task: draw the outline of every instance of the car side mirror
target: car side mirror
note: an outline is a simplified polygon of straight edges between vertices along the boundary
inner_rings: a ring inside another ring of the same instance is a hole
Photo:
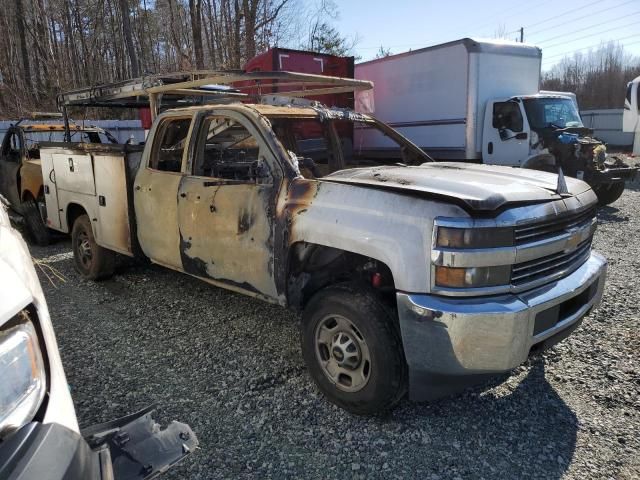
[[[529,137],[528,136],[526,132],[520,132],[515,135],[515,138],[518,140],[525,140]]]
[[[509,138],[508,133],[506,128],[501,128],[498,130],[500,139],[504,141],[508,139]]]

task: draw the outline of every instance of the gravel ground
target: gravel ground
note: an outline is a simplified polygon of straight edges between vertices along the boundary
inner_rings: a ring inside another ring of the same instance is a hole
[[[357,418],[324,401],[305,371],[298,340],[298,318],[283,309],[213,287],[182,274],[153,266],[130,266],[121,270],[113,279],[99,283],[82,281],[72,268],[69,241],[64,239],[47,248],[33,247],[34,257],[47,258],[68,280],[53,288],[43,276],[43,283],[81,425],[104,421],[141,409],[152,402],[160,405],[157,417],[164,425],[173,418],[190,424],[199,437],[201,449],[163,477],[168,479],[251,478],[576,478],[640,478],[640,382],[638,317],[640,296],[640,219],[640,183],[635,183],[615,205],[601,209],[595,247],[609,259],[609,277],[602,304],[569,339],[496,382],[469,391],[460,396],[431,404],[414,404],[405,400],[391,415],[383,418]]]

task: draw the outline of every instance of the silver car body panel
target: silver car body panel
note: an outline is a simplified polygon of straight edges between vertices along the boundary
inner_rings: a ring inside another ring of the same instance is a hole
[[[0,307],[0,326],[8,321],[21,310],[31,305],[35,307],[46,350],[49,370],[49,391],[47,408],[42,423],[56,423],[79,433],[77,420],[60,356],[56,339],[44,295],[34,268],[32,258],[24,241],[17,231],[11,228],[6,211],[0,206]]]

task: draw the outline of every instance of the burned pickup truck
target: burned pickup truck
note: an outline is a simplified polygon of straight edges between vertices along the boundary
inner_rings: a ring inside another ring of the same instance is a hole
[[[76,268],[87,279],[105,278],[113,273],[115,253],[145,257],[158,264],[200,278],[206,282],[302,312],[301,349],[311,375],[328,400],[356,414],[373,414],[393,407],[407,392],[413,400],[434,399],[455,392],[492,374],[508,371],[571,333],[600,300],[604,286],[607,261],[591,249],[597,197],[585,182],[544,172],[460,163],[434,163],[423,151],[387,125],[366,114],[293,100],[262,99],[270,104],[232,102],[166,110],[156,118],[145,146],[43,144],[41,151],[49,226],[71,234]],[[337,136],[346,124],[363,135],[377,136],[402,155],[401,164],[361,155],[357,141]]]
[[[40,245],[46,245],[49,241],[49,232],[46,225],[45,197],[40,162],[39,143],[44,142],[65,142],[65,134],[69,136],[66,140],[77,143],[117,143],[116,139],[107,131],[98,127],[72,124],[65,130],[61,114],[36,112],[27,119],[22,119],[9,127],[1,143],[0,158],[0,193],[9,201],[12,211],[22,216],[31,240]]]

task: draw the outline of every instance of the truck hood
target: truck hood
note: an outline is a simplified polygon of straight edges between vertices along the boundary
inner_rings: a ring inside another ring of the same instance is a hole
[[[550,173],[526,169],[452,162],[434,162],[415,166],[389,166],[347,169],[336,172],[321,179],[327,181],[394,190],[409,193],[420,193],[455,200],[472,210],[490,211],[498,209],[507,204],[539,203],[580,194],[590,188],[586,183],[573,178],[565,177],[569,194],[557,194],[558,175]]]

